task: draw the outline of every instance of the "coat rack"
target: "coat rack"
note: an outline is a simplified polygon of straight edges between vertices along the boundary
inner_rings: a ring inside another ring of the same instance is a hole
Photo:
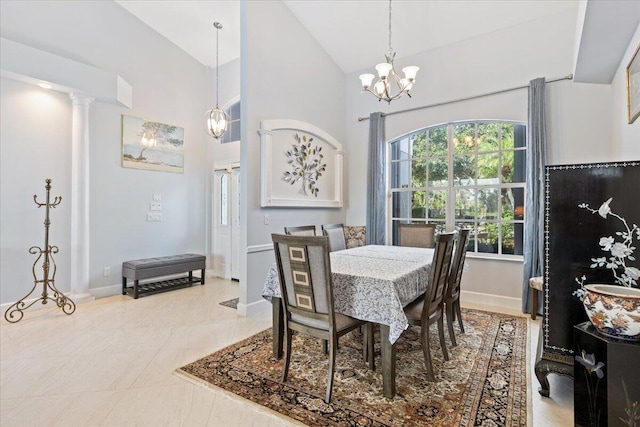
[[[49,227],[51,223],[49,216],[49,209],[54,208],[59,205],[62,199],[61,197],[55,197],[52,203],[50,201],[51,179],[46,179],[46,203],[39,203],[37,200],[37,195],[32,196],[38,208],[45,206],[45,234],[44,249],[37,246],[32,246],[28,252],[38,256],[32,267],[32,272],[34,279],[34,284],[30,292],[7,309],[4,316],[7,321],[11,323],[15,323],[21,320],[24,315],[24,311],[35,304],[40,300],[44,306],[50,300],[54,302],[65,314],[70,315],[75,311],[75,303],[56,288],[54,284],[56,271],[56,266],[53,254],[58,253],[58,247],[49,245]],[[42,293],[40,297],[27,304],[25,301],[35,290],[40,282],[42,285]],[[43,256],[42,268],[43,272],[42,280],[38,280],[36,273],[36,266]],[[49,268],[51,262],[53,269]],[[51,278],[48,277],[51,271]],[[48,291],[52,292],[51,297]]]

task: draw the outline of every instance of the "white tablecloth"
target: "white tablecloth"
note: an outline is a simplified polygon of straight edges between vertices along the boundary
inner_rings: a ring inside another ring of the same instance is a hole
[[[424,292],[428,282],[429,270],[433,255],[433,249],[414,248],[408,247],[368,245],[331,253],[332,280],[334,289],[334,305],[337,312],[359,319],[390,326],[389,341],[393,344],[408,326],[408,321],[402,308]],[[276,266],[274,263],[268,272],[262,293],[263,297],[269,300],[273,297],[281,297]]]

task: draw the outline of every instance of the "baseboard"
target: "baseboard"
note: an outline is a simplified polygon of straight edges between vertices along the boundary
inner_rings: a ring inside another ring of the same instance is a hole
[[[243,316],[249,317],[263,312],[269,310],[271,310],[272,306],[270,302],[266,300],[262,299],[250,304],[246,304],[238,303],[237,308],[237,314]]]
[[[482,293],[461,290],[460,297],[462,303],[466,302],[515,310],[522,310],[522,305],[521,298],[509,297],[499,295]]]
[[[254,245],[250,246],[247,247],[247,254],[254,253],[270,251],[274,250],[273,244],[271,243],[267,243],[269,244]]]
[[[95,298],[103,298],[122,294],[122,284],[113,285],[97,288],[93,288],[89,289],[89,292],[94,295]]]

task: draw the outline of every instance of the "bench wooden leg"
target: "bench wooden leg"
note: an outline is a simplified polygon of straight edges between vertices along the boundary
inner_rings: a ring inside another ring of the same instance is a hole
[[[134,299],[138,299],[139,295],[139,280],[135,280],[134,283]]]
[[[200,282],[202,286],[203,285],[205,284],[205,269],[201,269],[201,278]]]
[[[190,283],[194,282],[193,281],[193,271],[189,271],[188,274],[188,278]]]
[[[122,295],[126,295],[127,278],[126,277],[122,277]]]
[[[531,319],[536,321],[536,317],[538,306],[538,292],[535,288],[531,287],[530,290],[531,315]]]

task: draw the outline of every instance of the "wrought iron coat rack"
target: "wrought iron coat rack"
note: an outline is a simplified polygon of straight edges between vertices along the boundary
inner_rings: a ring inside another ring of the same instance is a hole
[[[44,247],[32,246],[28,252],[38,256],[32,267],[32,272],[34,279],[34,284],[30,292],[7,309],[4,316],[8,322],[15,323],[21,320],[24,315],[24,311],[39,301],[46,305],[49,300],[53,301],[65,314],[70,315],[75,311],[75,303],[56,288],[54,283],[57,268],[53,255],[58,253],[58,247],[49,244],[49,227],[51,223],[49,215],[50,208],[54,208],[60,204],[62,198],[58,196],[54,198],[53,202],[50,201],[51,179],[46,179],[46,203],[39,203],[37,199],[37,195],[32,196],[38,208],[45,206],[45,236]],[[37,289],[35,288],[41,283],[42,285],[42,293],[40,297],[28,303],[24,301]],[[36,272],[36,266],[43,256],[42,271],[43,269],[42,279],[38,280]]]

